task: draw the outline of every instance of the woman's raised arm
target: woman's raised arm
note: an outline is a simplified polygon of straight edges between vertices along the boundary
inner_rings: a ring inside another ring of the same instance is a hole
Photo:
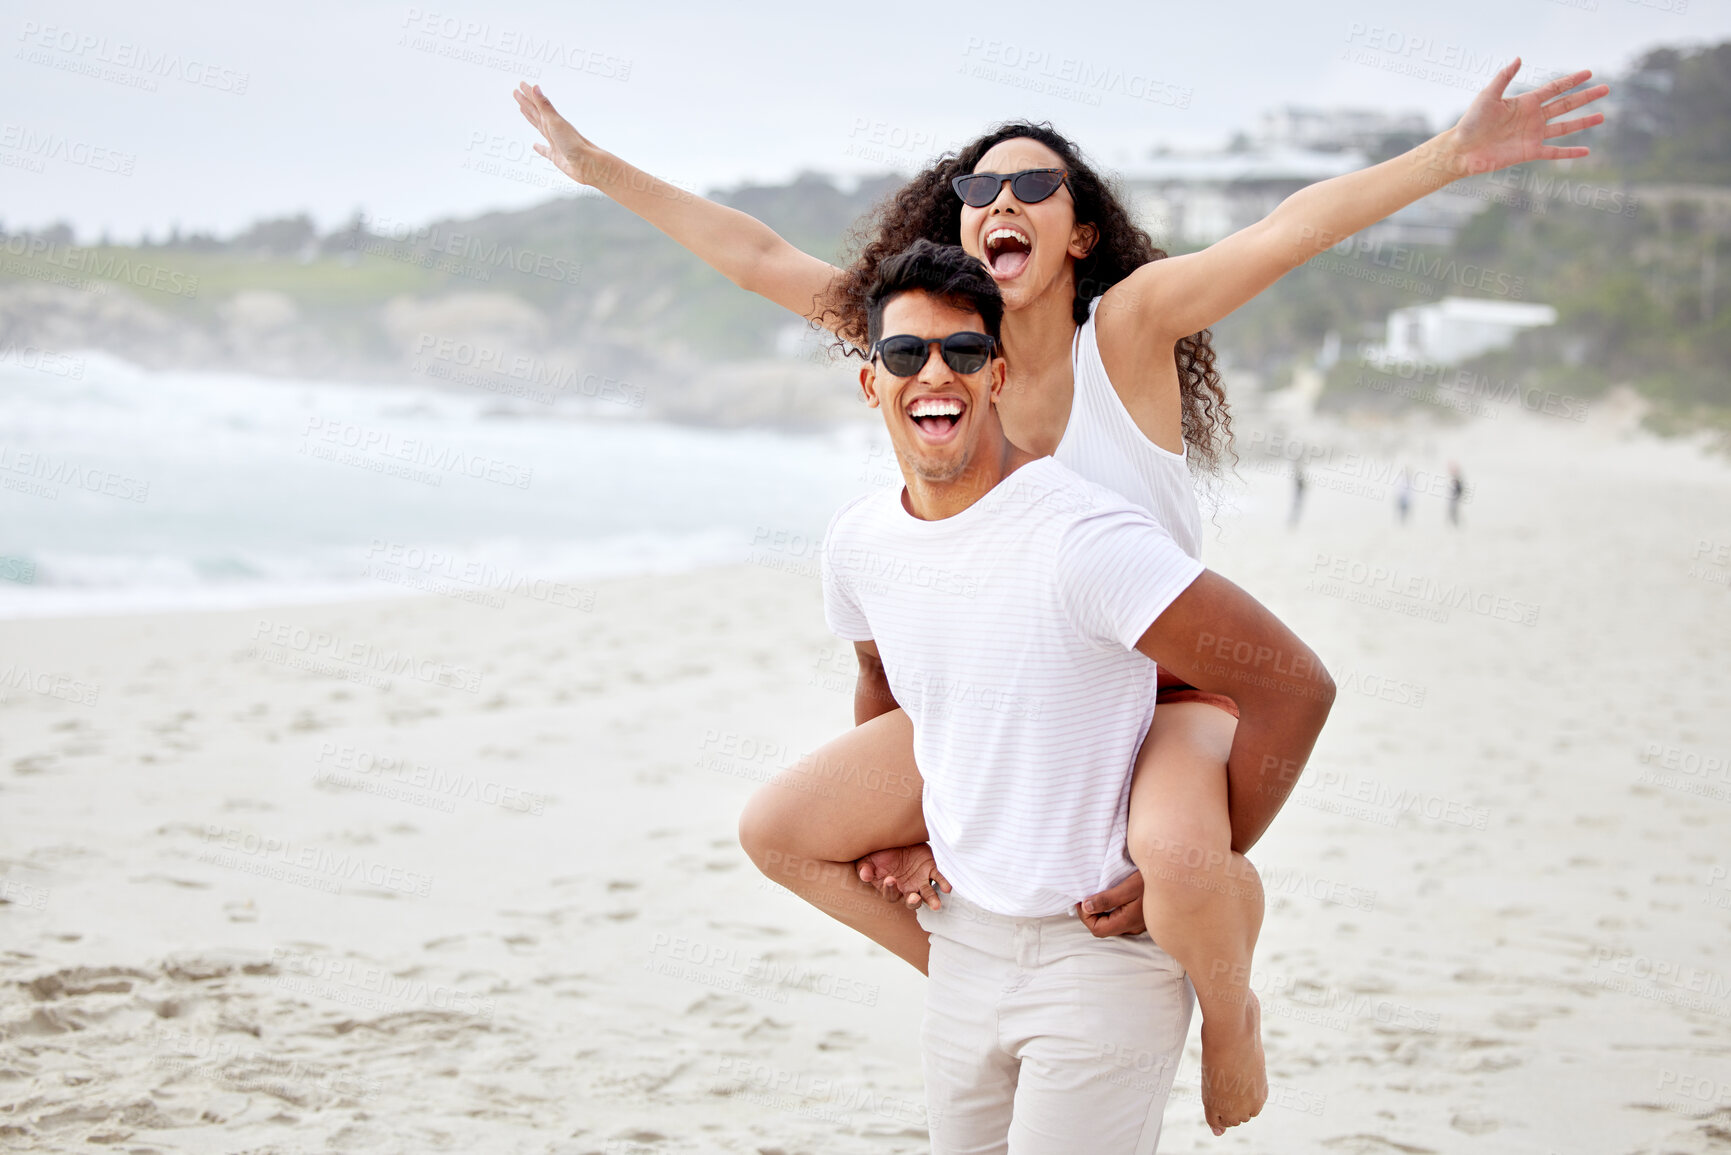
[[[601,192],[650,223],[739,286],[760,295],[800,315],[823,323],[824,303],[839,269],[796,248],[766,225],[747,214],[716,203],[654,177],[595,146],[558,113],[538,87],[523,83],[513,94],[523,114],[545,139],[533,148],[571,178]],[[826,327],[837,322],[830,313]]]
[[[1531,160],[1575,158],[1589,155],[1586,146],[1555,146],[1546,142],[1603,122],[1601,113],[1552,124],[1553,120],[1607,94],[1606,84],[1562,96],[1591,77],[1590,70],[1559,78],[1531,92],[1507,99],[1502,95],[1522,63],[1517,57],[1482,90],[1456,125],[1409,152],[1372,167],[1313,184],[1289,196],[1265,218],[1200,251],[1143,265],[1106,295],[1109,301],[1115,292],[1132,308],[1141,331],[1174,341],[1207,328],[1249,301],[1287,272],[1357,232],[1463,176],[1489,172]]]

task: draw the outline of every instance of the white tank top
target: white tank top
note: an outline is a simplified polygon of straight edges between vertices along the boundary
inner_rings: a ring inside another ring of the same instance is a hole
[[[1107,375],[1099,353],[1094,318],[1101,298],[1090,301],[1088,318],[1077,331],[1073,345],[1074,398],[1067,426],[1053,457],[1088,480],[1110,488],[1151,513],[1190,557],[1200,558],[1201,514],[1185,455],[1172,453],[1150,441],[1135,424]]]

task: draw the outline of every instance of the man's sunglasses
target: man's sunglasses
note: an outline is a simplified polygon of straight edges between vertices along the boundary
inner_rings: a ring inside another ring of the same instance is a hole
[[[984,333],[965,331],[951,334],[943,339],[930,339],[908,334],[903,334],[882,338],[873,347],[873,356],[881,359],[885,369],[895,377],[912,377],[921,371],[929,359],[931,345],[938,345],[944,362],[957,373],[967,375],[978,372],[987,364],[995,347],[995,339]]]
[[[964,203],[971,207],[981,208],[992,204],[998,197],[1004,183],[1008,182],[1016,199],[1025,204],[1039,203],[1053,195],[1066,181],[1064,170],[1053,168],[1025,170],[1012,174],[978,172],[956,176],[951,181],[952,187]]]

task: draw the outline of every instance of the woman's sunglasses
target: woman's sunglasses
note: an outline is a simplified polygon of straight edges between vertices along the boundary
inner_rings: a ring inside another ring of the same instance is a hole
[[[1035,204],[1049,198],[1065,183],[1066,176],[1063,170],[1054,168],[1024,170],[1013,174],[979,172],[956,176],[951,180],[952,187],[964,203],[971,207],[981,208],[992,204],[998,197],[1004,183],[1008,182],[1016,199],[1025,204]]]
[[[873,356],[881,359],[885,369],[896,377],[912,377],[921,371],[929,359],[931,345],[938,344],[944,362],[957,373],[967,375],[980,371],[988,362],[995,346],[994,338],[984,333],[965,331],[951,334],[943,339],[930,339],[908,334],[901,334],[880,339],[873,348]]]

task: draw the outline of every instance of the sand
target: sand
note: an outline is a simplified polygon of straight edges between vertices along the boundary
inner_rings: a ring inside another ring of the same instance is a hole
[[[0,622],[0,1147],[45,1151],[216,1152],[366,1151],[891,1153],[926,1151],[917,1040],[922,979],[761,878],[735,844],[734,819],[758,779],[849,725],[850,665],[825,628],[809,557],[742,549],[757,565],[589,584],[573,605],[513,597],[500,608],[439,596],[334,605]],[[1243,493],[1218,515],[1206,559],[1278,611],[1330,664],[1342,691],[1310,772],[1256,854],[1271,903],[1253,986],[1263,1000],[1273,1093],[1262,1118],[1215,1141],[1199,1118],[1195,1034],[1168,1113],[1163,1151],[1688,1153],[1731,1148],[1731,588],[1731,468],[1686,446],[1652,441],[1605,406],[1582,424],[1507,410],[1458,428],[1349,430],[1312,419],[1289,432],[1340,452],[1314,467],[1303,518],[1288,529],[1289,479],[1278,459],[1246,457]],[[1475,486],[1457,529],[1425,485],[1400,526],[1383,466],[1396,459],[1437,471],[1453,457]]]

